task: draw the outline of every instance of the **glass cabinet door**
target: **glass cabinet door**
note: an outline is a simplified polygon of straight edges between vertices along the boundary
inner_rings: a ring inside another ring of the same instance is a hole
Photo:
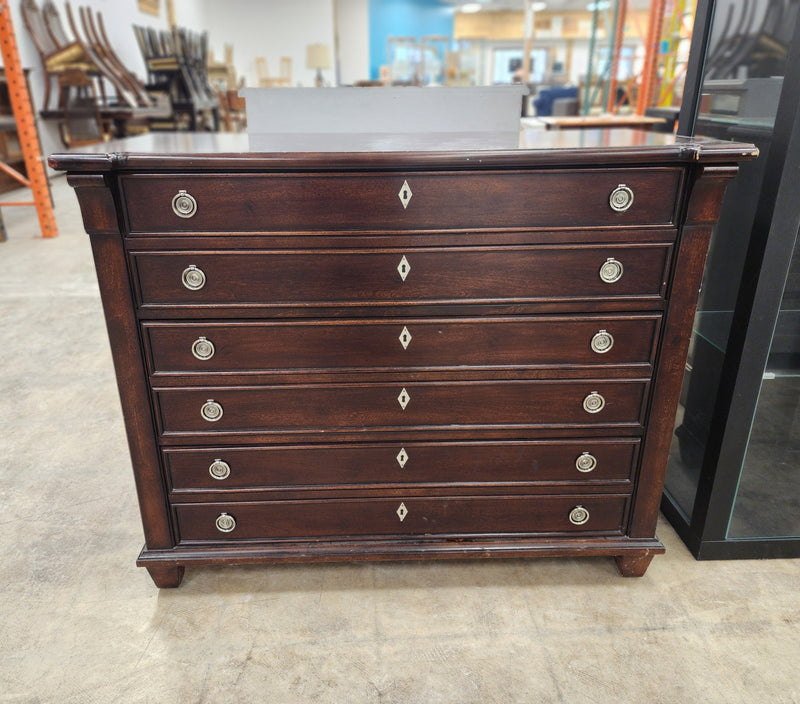
[[[777,536],[800,537],[800,252],[795,243],[773,334],[766,367],[762,374],[761,386],[739,478],[727,533],[728,538],[755,538]]]
[[[756,161],[744,164],[726,194],[719,223],[713,232],[690,347],[665,482],[664,511],[697,557],[742,557],[786,553],[786,541],[779,550],[754,551],[754,542],[800,538],[800,251],[794,251],[800,219],[800,98],[800,0],[701,0],[697,12],[710,18],[705,55],[699,64],[702,74],[690,129],[679,133],[754,143],[762,153]],[[800,556],[800,540],[791,548]]]

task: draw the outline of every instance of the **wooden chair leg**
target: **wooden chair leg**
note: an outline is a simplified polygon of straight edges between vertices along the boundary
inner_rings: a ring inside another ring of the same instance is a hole
[[[49,110],[50,102],[51,88],[51,84],[55,76],[51,72],[46,72],[44,78],[44,90],[45,88],[44,102],[42,108],[45,111]]]

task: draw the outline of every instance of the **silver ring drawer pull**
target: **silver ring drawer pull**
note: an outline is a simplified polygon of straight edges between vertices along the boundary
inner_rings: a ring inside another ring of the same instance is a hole
[[[205,402],[201,408],[201,415],[206,421],[213,422],[219,421],[223,415],[223,407],[212,399],[210,399]]]
[[[608,331],[601,329],[591,338],[591,348],[595,353],[602,354],[606,353],[612,349],[614,345],[614,338]]]
[[[200,290],[206,285],[206,275],[201,269],[194,265],[189,265],[182,273],[181,281],[184,287],[190,290]]]
[[[585,411],[592,414],[600,412],[604,407],[606,402],[603,396],[597,392],[594,391],[587,395],[583,401],[583,407]]]
[[[620,280],[624,272],[623,264],[614,258],[608,258],[604,264],[600,267],[599,276],[602,281],[606,283],[614,283]]]
[[[619,184],[611,193],[609,197],[609,204],[612,209],[617,212],[625,212],[630,208],[634,200],[634,194],[632,190],[624,184]]]
[[[236,527],[236,522],[234,517],[228,514],[223,512],[216,519],[215,523],[216,527],[220,532],[229,533],[233,531]]]
[[[194,216],[197,211],[197,203],[194,197],[185,190],[181,190],[172,198],[172,210],[178,217],[185,218],[190,218]]]
[[[209,475],[216,480],[223,480],[229,477],[231,472],[230,464],[221,459],[215,459],[209,467]]]
[[[588,522],[590,515],[588,510],[582,506],[578,505],[572,509],[569,514],[569,520],[573,525],[580,526],[584,525]]]
[[[191,350],[194,357],[200,360],[209,360],[215,355],[215,347],[213,342],[204,337],[200,336],[192,345]]]
[[[584,473],[588,473],[594,470],[597,465],[597,460],[590,452],[584,452],[575,460],[575,466],[577,470]]]

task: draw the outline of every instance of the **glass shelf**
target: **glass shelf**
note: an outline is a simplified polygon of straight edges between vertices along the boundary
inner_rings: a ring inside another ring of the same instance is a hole
[[[693,333],[700,337],[721,352],[725,353],[733,317],[733,311],[698,311],[695,318]]]

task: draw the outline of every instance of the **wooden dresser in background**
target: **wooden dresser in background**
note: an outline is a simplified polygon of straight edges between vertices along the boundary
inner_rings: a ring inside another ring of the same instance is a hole
[[[466,151],[435,145],[395,151],[323,151],[248,153],[245,136],[199,136],[145,135],[115,151],[53,155],[50,165],[67,170],[91,238],[124,412],[146,540],[139,560],[160,587],[178,586],[187,565],[346,560],[580,555],[614,557],[623,576],[641,576],[662,547],[654,532],[691,327],[710,234],[737,162],[756,156],[752,146],[622,131],[522,134],[520,148]]]

